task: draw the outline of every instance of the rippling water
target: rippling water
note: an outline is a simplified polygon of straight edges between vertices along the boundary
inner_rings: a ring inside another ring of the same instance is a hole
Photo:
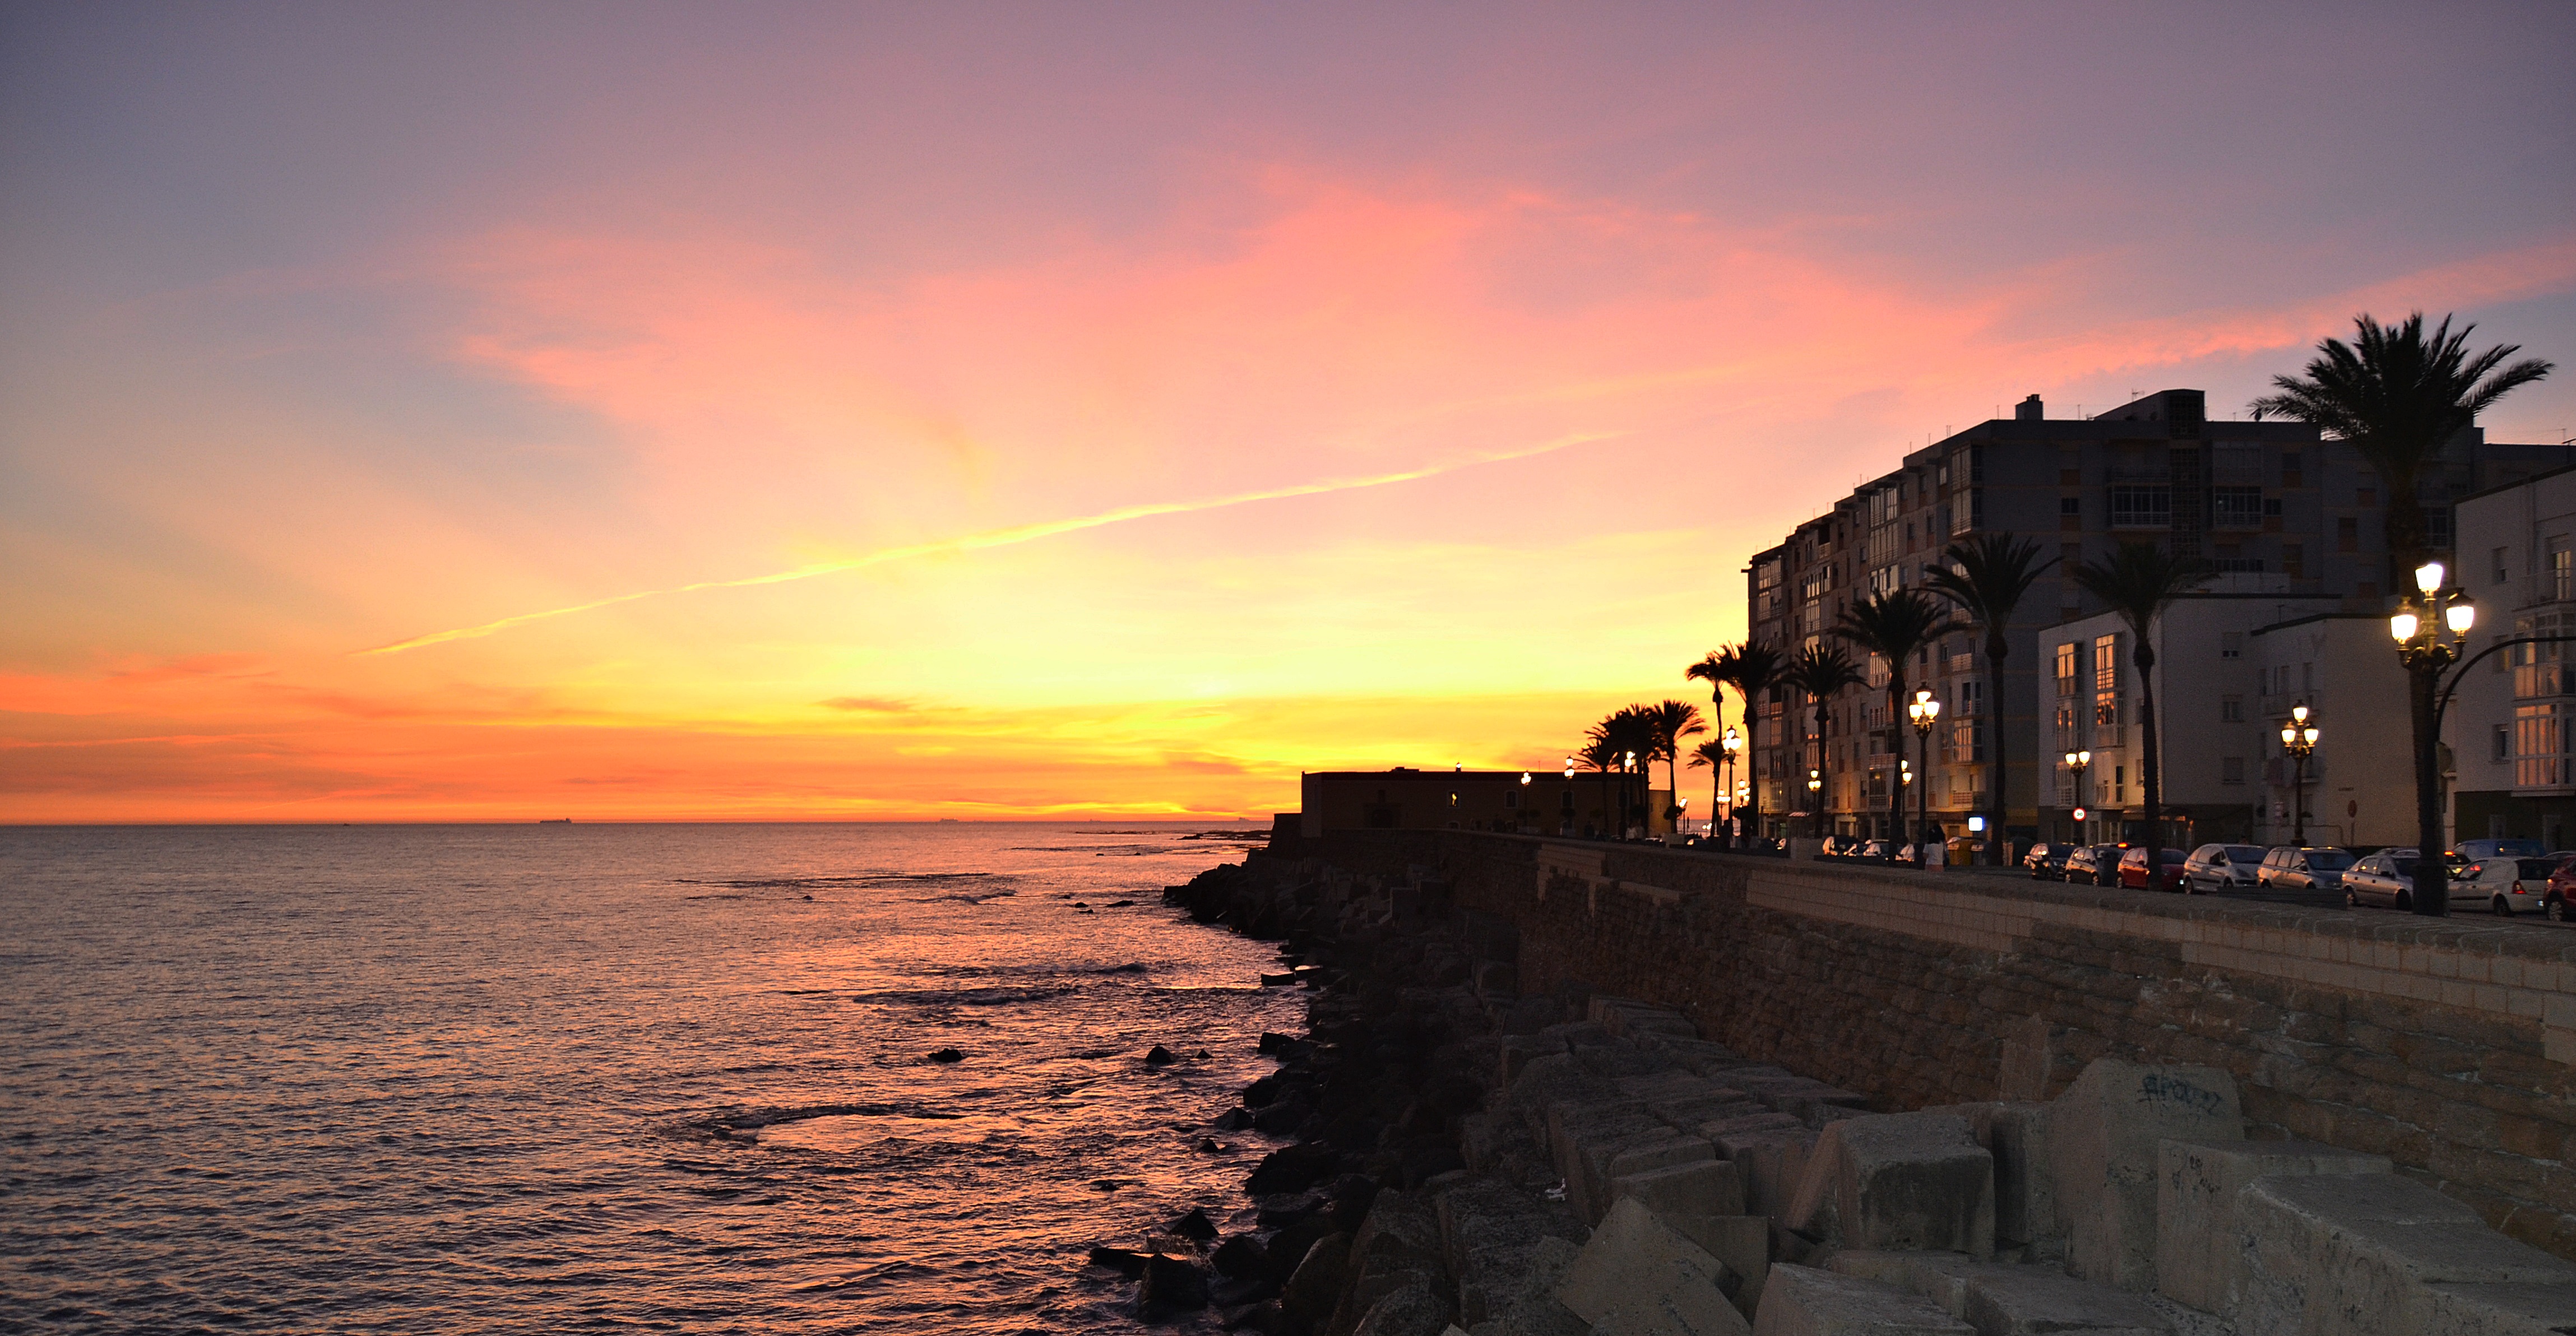
[[[1110,832],[1094,826],[547,826],[0,830],[0,1166],[0,1319],[64,1330],[530,1331],[635,1328],[953,1331],[1130,1331],[1124,1284],[1082,1266],[1088,1243],[1125,1238],[1196,1202],[1236,1210],[1257,1137],[1219,1133],[1225,1151],[1199,1150],[1203,1122],[1270,1065],[1253,1051],[1259,1031],[1298,1024],[1296,997],[1256,986],[1269,949],[1180,919],[1157,891],[1235,853],[1174,829]],[[1209,1055],[1156,1073],[1137,1059],[1154,1042]]]

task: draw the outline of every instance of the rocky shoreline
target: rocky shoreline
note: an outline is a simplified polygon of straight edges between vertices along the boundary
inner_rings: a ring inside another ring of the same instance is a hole
[[[2540,1336],[2576,1328],[2576,1267],[2486,1230],[2474,1213],[2371,1156],[2303,1142],[2248,1142],[2233,1080],[2217,1069],[2098,1060],[2055,1101],[1970,1103],[1903,1113],[1706,1041],[1680,1012],[1575,989],[1521,997],[1510,928],[1457,911],[1431,868],[1387,879],[1258,852],[1164,892],[1196,920],[1282,943],[1283,978],[1309,988],[1307,1036],[1264,1035],[1279,1065],[1210,1126],[1294,1138],[1263,1157],[1246,1182],[1254,1208],[1221,1224],[1197,1210],[1153,1230],[1142,1248],[1095,1247],[1090,1260],[1135,1278],[1138,1311],[1150,1321],[1214,1310],[1226,1328],[1292,1336],[1640,1336],[1663,1333],[2189,1336],[2414,1331]]]

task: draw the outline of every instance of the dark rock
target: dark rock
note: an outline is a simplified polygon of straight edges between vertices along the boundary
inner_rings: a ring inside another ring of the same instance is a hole
[[[1209,1300],[1208,1275],[1195,1264],[1186,1258],[1154,1254],[1146,1257],[1137,1293],[1139,1304],[1150,1309],[1185,1310],[1205,1307]]]
[[[1270,1334],[1281,1329],[1281,1306],[1274,1300],[1223,1310],[1221,1318],[1227,1331],[1243,1330]]]
[[[1111,903],[1108,907],[1114,908],[1123,907],[1132,907],[1136,902],[1132,900],[1122,899]]]
[[[1088,1261],[1092,1265],[1106,1267],[1131,1278],[1139,1277],[1145,1272],[1147,1255],[1128,1249],[1097,1244],[1090,1249]]]
[[[1337,1228],[1351,1232],[1357,1231],[1381,1188],[1379,1180],[1369,1175],[1353,1173],[1337,1176],[1328,1188],[1332,1202],[1332,1216]]]
[[[1253,1125],[1253,1115],[1250,1110],[1240,1107],[1235,1107],[1218,1116],[1210,1125],[1220,1130],[1235,1131],[1245,1130]]]
[[[1299,1328],[1312,1329],[1329,1318],[1343,1290],[1349,1256],[1349,1235],[1334,1233],[1315,1240],[1284,1286],[1281,1301],[1285,1320]]]
[[[1211,1138],[1202,1138],[1193,1149],[1203,1153],[1220,1154],[1229,1151],[1230,1147]]]
[[[1247,1180],[1247,1191],[1256,1196],[1304,1191],[1334,1173],[1339,1167],[1339,1155],[1327,1146],[1301,1144],[1281,1148],[1265,1156]]]
[[[1301,1101],[1287,1100],[1264,1107],[1253,1114],[1252,1125],[1256,1130],[1273,1135],[1291,1135],[1313,1115],[1313,1108]]]
[[[1262,1197],[1258,1203],[1257,1227],[1263,1229],[1280,1229],[1314,1217],[1328,1209],[1331,1200],[1323,1194],[1309,1191],[1295,1194],[1280,1194]]]
[[[1212,1264],[1219,1274],[1232,1278],[1267,1275],[1267,1249],[1257,1238],[1251,1235],[1236,1235],[1221,1242],[1211,1255]]]
[[[1279,1075],[1274,1074],[1259,1078],[1247,1086],[1243,1093],[1242,1102],[1247,1107],[1257,1109],[1274,1101],[1281,1094],[1281,1081]]]
[[[1293,1052],[1305,1042],[1293,1036],[1274,1032],[1264,1032],[1259,1039],[1258,1051],[1266,1054],[1285,1055]]]
[[[934,1051],[929,1056],[930,1061],[940,1063],[954,1063],[962,1060],[965,1055],[962,1051],[953,1047],[949,1047]]]
[[[1148,1065],[1166,1065],[1178,1060],[1164,1045],[1156,1044],[1144,1055],[1143,1060]]]
[[[1207,1216],[1203,1208],[1195,1207],[1187,1213],[1163,1225],[1163,1232],[1202,1242],[1215,1239],[1219,1232],[1217,1227]]]

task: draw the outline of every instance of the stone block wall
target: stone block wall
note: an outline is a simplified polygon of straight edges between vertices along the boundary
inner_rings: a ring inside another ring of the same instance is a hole
[[[1706,1034],[1750,1056],[1869,1095],[1886,1111],[2000,1098],[2050,1099],[2097,1056],[2219,1067],[2237,1080],[2254,1135],[2308,1140],[2391,1158],[2402,1171],[2475,1208],[2490,1226],[2571,1260],[2576,1251],[2576,932],[2469,917],[2432,921],[2381,911],[2319,910],[2043,884],[1960,872],[1943,875],[1463,832],[1340,832],[1279,850],[1391,876],[1422,869],[1447,883],[1452,908],[1517,934],[1517,985],[1526,994],[1578,987],[1681,1009]]]

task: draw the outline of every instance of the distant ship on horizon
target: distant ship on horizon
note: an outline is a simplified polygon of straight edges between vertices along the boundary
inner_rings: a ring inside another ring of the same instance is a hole
[[[572,818],[567,817],[563,818],[554,818],[540,819],[538,824],[571,824]]]

